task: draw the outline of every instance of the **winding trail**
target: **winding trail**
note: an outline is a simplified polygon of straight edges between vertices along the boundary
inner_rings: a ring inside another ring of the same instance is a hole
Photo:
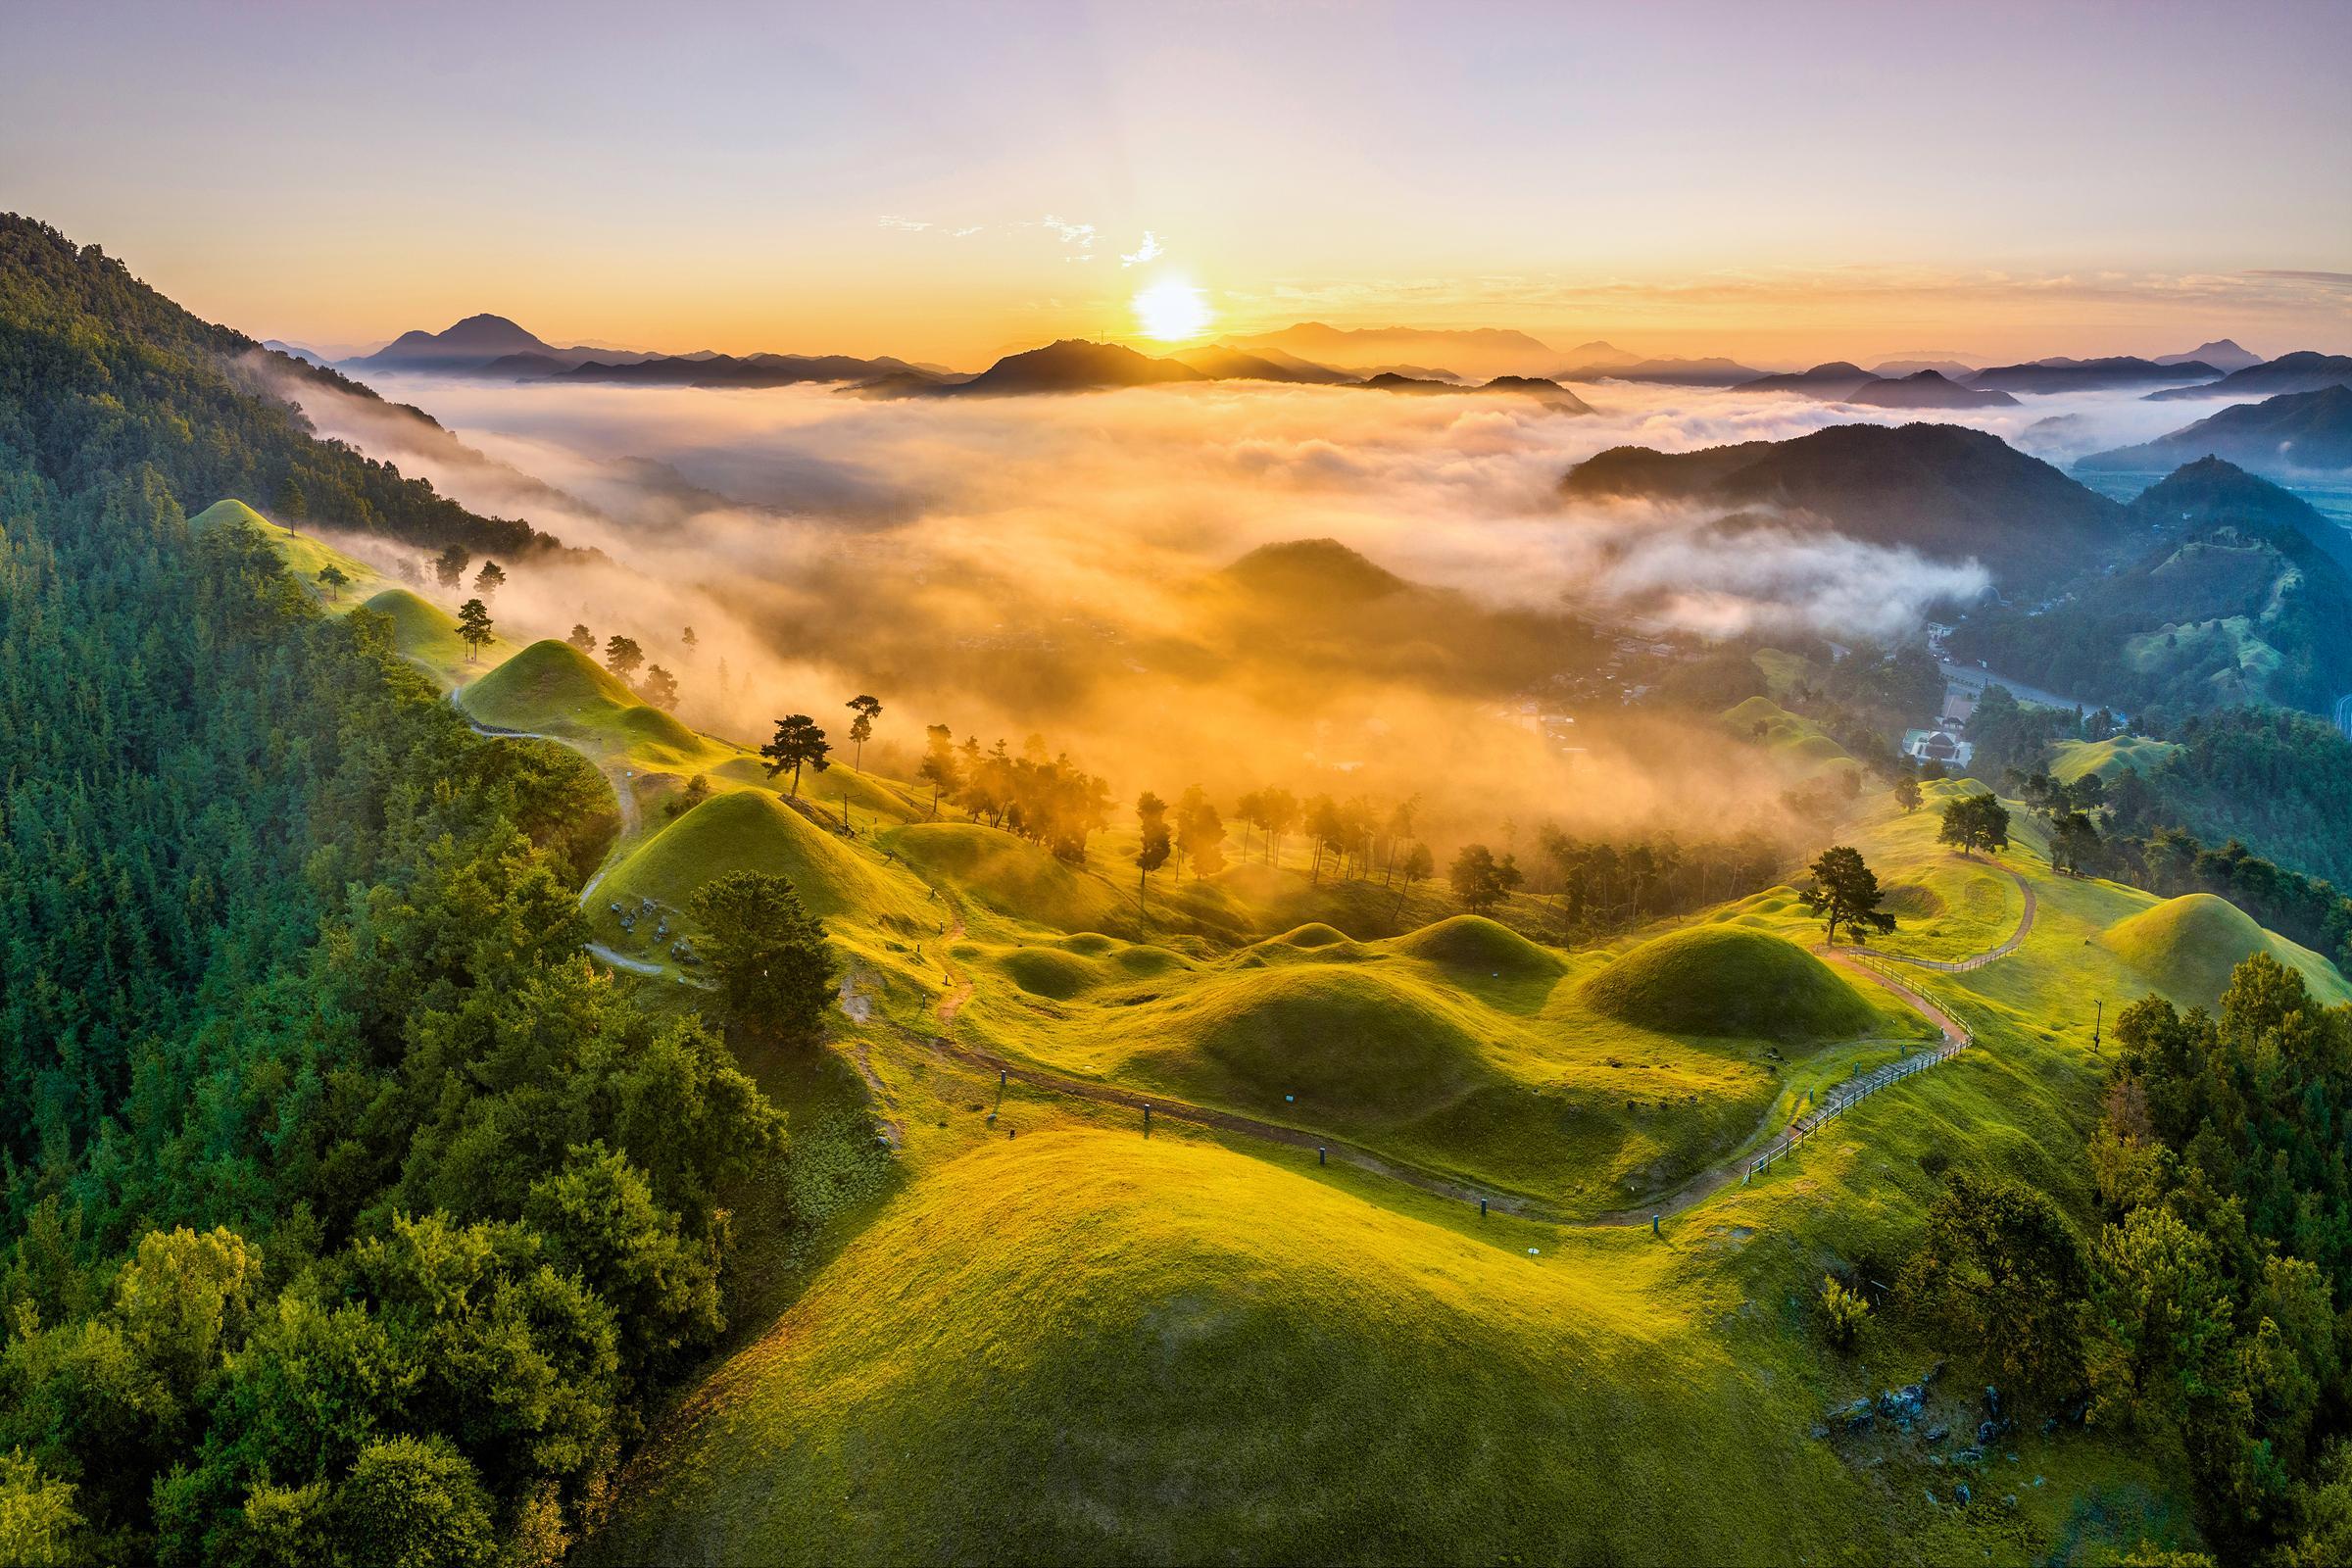
[[[1668,1194],[1581,1219],[1571,1218],[1523,1194],[1472,1186],[1396,1160],[1331,1136],[1104,1083],[1067,1077],[900,1026],[901,1034],[948,1062],[1002,1074],[1002,1079],[1091,1102],[1123,1107],[1212,1129],[1300,1149],[1320,1149],[1331,1158],[1437,1196],[1473,1203],[1482,1201],[1505,1214],[1563,1227],[1609,1228],[1636,1226],[1680,1213],[1736,1181],[1764,1168],[1847,1107],[1880,1089],[1947,1060],[1972,1042],[1965,1026],[1917,990],[1873,967],[1858,951],[1816,948],[1826,960],[1868,978],[1925,1017],[1944,1037],[1942,1045],[1916,1053],[1838,1088],[1762,1150],[1735,1154],[1706,1167]],[[2032,930],[2035,913],[2035,894],[2019,874],[1999,862],[1984,862],[2016,882],[2025,899],[2018,928],[1998,946],[1959,960],[1931,960],[1886,954],[1870,955],[1943,972],[1967,972],[2015,952]],[[1773,1106],[1755,1131],[1762,1133],[1777,1111]]]

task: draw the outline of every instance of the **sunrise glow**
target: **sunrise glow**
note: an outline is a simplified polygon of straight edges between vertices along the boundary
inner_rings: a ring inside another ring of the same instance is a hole
[[[1215,317],[1200,289],[1173,275],[1153,283],[1137,292],[1131,306],[1140,330],[1147,336],[1162,342],[1180,342],[1199,338]]]

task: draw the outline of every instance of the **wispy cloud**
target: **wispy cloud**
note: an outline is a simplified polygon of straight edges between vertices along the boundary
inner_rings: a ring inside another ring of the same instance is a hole
[[[1097,234],[1093,223],[1072,223],[1066,219],[1057,219],[1050,212],[1038,220],[1047,228],[1052,228],[1059,241],[1083,252],[1093,252]]]
[[[1164,247],[1153,231],[1147,229],[1144,233],[1142,243],[1134,253],[1121,253],[1121,262],[1123,269],[1151,262],[1164,253]]]
[[[926,230],[934,226],[930,220],[921,220],[894,215],[885,215],[878,219],[878,226],[890,229],[916,232]]]
[[[959,227],[950,231],[950,237],[958,239],[966,237],[982,232],[985,225],[975,224]]]

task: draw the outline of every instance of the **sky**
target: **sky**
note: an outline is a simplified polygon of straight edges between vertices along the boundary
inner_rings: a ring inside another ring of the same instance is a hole
[[[2314,0],[2260,4],[1259,4],[1254,0],[892,5],[8,4],[0,9],[0,202],[105,247],[175,300],[249,332],[342,352],[490,310],[550,339],[671,350],[885,353],[966,368],[1058,335],[1136,336],[1138,294],[1194,301],[1209,337],[1318,319],[1343,325],[1512,326],[1563,347],[1602,336],[1638,353],[1728,353],[1767,367],[1937,350],[1977,359],[2183,350],[2225,334],[2261,353],[2352,347],[2352,5]]]

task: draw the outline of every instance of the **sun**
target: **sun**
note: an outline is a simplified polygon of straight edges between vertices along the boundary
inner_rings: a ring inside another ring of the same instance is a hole
[[[1200,336],[1213,317],[1201,291],[1179,277],[1165,277],[1138,291],[1131,302],[1134,315],[1144,334],[1159,341],[1183,341]]]

